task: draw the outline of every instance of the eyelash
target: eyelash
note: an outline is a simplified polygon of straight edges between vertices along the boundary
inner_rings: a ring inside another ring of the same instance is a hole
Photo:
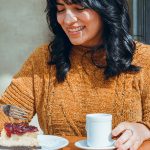
[[[82,8],[76,8],[77,10],[81,10],[81,11],[87,8],[83,7],[80,7]]]
[[[64,9],[62,10],[58,10],[57,8],[57,13],[60,13],[64,11]]]
[[[74,8],[78,11],[82,11],[86,9],[87,8],[84,7],[80,8]],[[65,9],[59,10],[57,8],[57,13],[61,13],[65,11]]]

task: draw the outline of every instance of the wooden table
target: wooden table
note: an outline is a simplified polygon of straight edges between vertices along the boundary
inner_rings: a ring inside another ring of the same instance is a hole
[[[85,137],[81,137],[71,136],[66,136],[68,137],[64,137],[69,140],[70,144],[66,147],[61,150],[80,150],[80,149],[75,147],[74,144],[76,141],[80,140],[85,139]],[[150,141],[145,141],[139,149],[140,150],[150,150]]]

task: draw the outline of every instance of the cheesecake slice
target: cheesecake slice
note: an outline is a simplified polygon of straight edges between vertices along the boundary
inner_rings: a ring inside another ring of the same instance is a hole
[[[38,146],[38,141],[37,139],[38,131],[37,127],[33,126],[31,126],[27,123],[23,123],[24,122],[20,123],[5,123],[4,127],[1,133],[0,145],[3,146],[9,146],[7,147],[16,146]]]

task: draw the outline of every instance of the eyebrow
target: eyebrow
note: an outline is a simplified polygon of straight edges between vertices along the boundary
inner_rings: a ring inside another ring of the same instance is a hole
[[[59,5],[64,6],[64,4],[62,3],[58,3],[57,1],[56,5]]]
[[[67,5],[71,5],[76,3],[69,2],[71,3],[68,2],[65,2],[65,0],[64,1],[64,3],[56,2],[56,5],[59,5],[64,6],[66,4]]]

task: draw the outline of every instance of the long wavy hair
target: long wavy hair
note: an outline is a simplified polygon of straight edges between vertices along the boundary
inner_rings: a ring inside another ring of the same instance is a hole
[[[120,73],[128,71],[134,72],[138,72],[140,69],[140,67],[131,64],[136,47],[135,43],[132,37],[129,33],[130,25],[130,20],[128,10],[128,4],[126,0],[63,0],[67,3],[70,4],[77,4],[81,5],[86,8],[92,9],[98,13],[101,17],[103,21],[104,30],[103,33],[103,37],[104,45],[106,52],[106,59],[107,65],[104,72],[105,78],[107,79],[113,76],[119,75]],[[47,5],[46,9],[47,15],[47,20],[49,27],[52,31],[54,33],[54,37],[53,41],[52,41],[49,46],[50,52],[51,59],[50,57],[49,64],[51,65],[55,65],[56,67],[56,77],[59,83],[65,80],[67,73],[71,67],[71,63],[69,58],[72,47],[73,46],[65,33],[62,28],[59,24],[57,20],[57,13],[56,0],[47,0]]]

